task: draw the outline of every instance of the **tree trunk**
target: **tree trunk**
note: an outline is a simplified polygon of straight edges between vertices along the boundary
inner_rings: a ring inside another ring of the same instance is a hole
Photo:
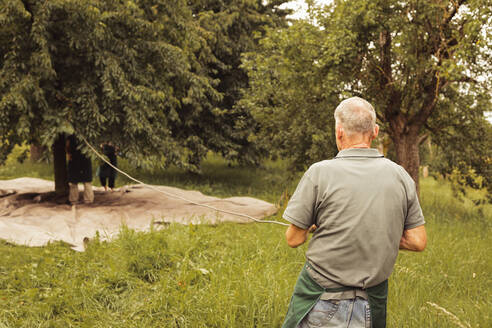
[[[65,142],[65,137],[63,134],[59,134],[53,146],[54,164],[55,188],[55,192],[57,196],[64,196],[68,195],[68,183],[67,166],[66,159]]]
[[[415,182],[418,195],[420,191],[419,182],[419,168],[420,164],[419,149],[419,143],[418,136],[409,134],[402,134],[393,138],[398,163],[405,168]]]
[[[30,146],[30,161],[34,163],[39,161],[43,155],[44,149],[40,144],[36,143],[32,143]]]

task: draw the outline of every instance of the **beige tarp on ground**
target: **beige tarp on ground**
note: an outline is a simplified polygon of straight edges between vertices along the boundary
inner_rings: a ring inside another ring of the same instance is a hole
[[[253,221],[243,217],[227,214],[164,195],[141,185],[130,185],[113,192],[104,192],[102,188],[94,188],[95,200],[93,204],[68,205],[64,203],[60,204],[46,196],[54,187],[53,181],[31,178],[21,178],[10,180],[0,180],[0,238],[12,243],[31,246],[42,246],[51,241],[61,240],[72,245],[75,250],[83,251],[84,238],[92,238],[98,232],[102,239],[109,239],[115,236],[123,224],[134,230],[149,230],[152,224],[176,222],[187,224],[230,222],[248,223]],[[204,195],[197,191],[190,191],[164,186],[153,186],[160,190],[183,197],[192,201],[225,210],[247,214],[256,218],[261,218],[274,214],[276,210],[275,206],[267,202],[249,197],[233,197],[223,199]]]

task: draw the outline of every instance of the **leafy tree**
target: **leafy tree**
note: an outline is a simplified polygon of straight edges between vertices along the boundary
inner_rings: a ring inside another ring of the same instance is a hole
[[[82,134],[94,143],[104,140],[112,140],[118,144],[127,158],[140,165],[155,163],[166,165],[173,164],[196,171],[200,160],[214,142],[226,149],[235,141],[226,143],[217,122],[223,122],[223,114],[217,106],[223,96],[215,89],[219,81],[210,75],[208,65],[215,60],[205,39],[206,33],[196,24],[191,10],[185,0],[128,1],[70,0],[1,0],[0,11],[0,130],[1,155],[3,160],[14,146],[23,142],[38,142],[49,147],[54,146],[56,190],[63,193],[66,188],[64,145],[64,134]]]
[[[445,120],[447,123],[445,128],[439,129],[429,126],[433,131],[432,138],[432,143],[437,145],[436,153],[429,162],[430,167],[432,171],[450,179],[454,190],[457,196],[467,193],[465,186],[470,186],[476,189],[488,189],[487,197],[489,202],[492,202],[492,124],[486,120],[480,111],[473,110],[469,110],[464,112],[455,111],[447,114]],[[480,103],[480,99],[470,96],[459,99],[464,102],[457,104],[453,104],[453,109],[456,105],[462,108],[472,108]],[[432,123],[437,126],[442,121],[435,119]],[[480,107],[485,107],[486,104],[482,104]]]
[[[464,0],[449,1],[335,0],[332,4],[313,12],[312,18],[318,31],[305,36],[320,49],[313,57],[298,56],[295,63],[311,62],[311,77],[314,82],[306,85],[307,89],[314,84],[321,86],[325,95],[339,94],[340,98],[327,104],[326,110],[331,112],[342,97],[357,95],[364,97],[374,104],[379,122],[393,141],[397,160],[410,174],[418,185],[419,145],[434,130],[442,131],[456,122],[456,116],[463,118],[480,116],[490,105],[490,83],[486,77],[491,72],[490,15],[492,6],[490,1]],[[258,97],[268,85],[269,81],[279,78],[289,79],[300,74],[295,65],[285,65],[285,72],[277,78],[276,65],[261,65],[273,50],[279,53],[286,53],[290,47],[300,46],[297,34],[284,31],[271,31],[263,43],[264,47],[260,56],[246,63],[252,79],[263,74],[272,77],[264,83],[259,79],[254,80],[248,98],[253,106],[258,104]],[[276,115],[284,109],[274,103],[272,113],[265,112],[262,122],[276,120]],[[310,95],[307,91],[304,98],[298,100],[299,108],[311,108]],[[305,112],[301,109],[290,114],[292,122],[297,122]],[[279,81],[277,93],[289,92],[287,85]],[[299,29],[299,23],[289,29]],[[310,125],[319,124],[311,120]],[[306,163],[312,159],[306,156]],[[305,154],[297,154],[300,159]]]
[[[323,81],[330,78],[319,67],[322,50],[319,46],[324,33],[308,22],[298,21],[288,28],[280,31],[272,30],[261,42],[261,54],[249,53],[244,58],[244,67],[248,70],[250,78],[250,89],[240,103],[244,108],[249,108],[256,120],[261,124],[257,142],[263,147],[270,150],[271,155],[291,159],[293,168],[299,170],[306,165],[336,154],[333,125],[334,125],[333,110],[330,110],[338,100],[338,89]]]
[[[217,138],[208,140],[207,146],[217,152],[221,152],[224,157],[230,159],[237,159],[248,162],[257,162],[260,149],[253,136],[257,129],[257,124],[251,115],[248,109],[236,105],[249,81],[247,74],[241,66],[241,57],[243,53],[256,51],[260,39],[268,27],[272,28],[285,27],[287,22],[286,16],[291,11],[278,8],[287,0],[272,0],[268,1],[256,0],[197,0],[190,3],[193,13],[202,29],[206,31],[205,36],[215,60],[209,62],[208,67],[210,76],[219,81],[216,89],[224,96],[217,105],[221,111],[221,115],[206,119],[215,119],[215,125],[221,127]]]

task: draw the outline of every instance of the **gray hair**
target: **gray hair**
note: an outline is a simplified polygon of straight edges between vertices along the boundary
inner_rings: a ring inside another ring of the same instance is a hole
[[[349,137],[355,134],[372,134],[374,130],[376,122],[376,115],[373,106],[367,101],[359,97],[352,97],[342,101],[336,109],[334,114],[336,123],[336,126],[341,125]]]

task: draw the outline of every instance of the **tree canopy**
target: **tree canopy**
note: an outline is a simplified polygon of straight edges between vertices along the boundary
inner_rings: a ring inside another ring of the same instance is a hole
[[[192,14],[184,1],[161,1],[152,6],[140,1],[116,2],[59,0],[55,1],[8,1],[1,15],[2,29],[2,56],[0,92],[2,96],[0,105],[2,145],[7,148],[23,140],[40,139],[44,145],[51,145],[60,132],[74,133],[73,128],[93,140],[104,138],[116,139],[129,157],[138,160],[143,155],[163,154],[165,161],[186,163],[185,158],[201,151],[199,142],[193,142],[192,137],[175,137],[173,128],[188,124],[195,119],[185,109],[192,105],[197,111],[212,110],[214,101],[220,99],[220,95],[214,88],[215,81],[206,75],[197,55],[206,50],[206,43],[195,26],[188,24]]]
[[[225,29],[217,34],[217,21],[228,7],[220,1],[201,1],[191,6],[184,0],[81,1],[55,0],[50,1],[18,0],[2,0],[0,7],[0,140],[3,159],[16,143],[38,141],[50,147],[60,133],[81,133],[91,141],[114,140],[133,163],[144,164],[150,160],[166,165],[175,164],[196,171],[200,161],[210,149],[224,153],[236,152],[244,146],[241,128],[241,116],[231,121],[235,99],[232,94],[245,85],[244,81],[236,88],[219,71],[236,70],[242,49],[251,50],[254,34],[267,25],[276,24],[286,15],[281,12],[275,17],[280,0],[265,4],[261,1],[238,1],[230,21],[233,31]],[[251,21],[253,16],[260,23],[244,26],[234,21]],[[215,37],[220,37],[225,46],[216,46]],[[239,15],[245,6],[251,15]],[[227,52],[233,43],[238,48]],[[234,37],[245,42],[236,44]],[[225,59],[236,61],[230,65]],[[218,12],[213,11],[214,5],[218,6]]]
[[[245,64],[251,77],[251,87],[244,101],[263,125],[263,133],[268,143],[277,141],[268,136],[268,131],[275,130],[291,141],[278,140],[277,146],[283,156],[292,153],[297,162],[308,164],[314,160],[307,151],[316,140],[318,134],[312,132],[324,123],[329,135],[333,135],[332,124],[326,117],[332,115],[337,104],[344,98],[357,95],[369,100],[375,107],[379,123],[392,140],[398,162],[404,166],[418,184],[419,145],[431,133],[440,141],[444,133],[460,134],[462,130],[449,131],[460,122],[468,122],[467,128],[476,129],[478,120],[485,124],[482,111],[490,109],[490,83],[488,78],[491,70],[491,1],[425,1],[361,0],[351,1],[335,0],[331,5],[313,10],[310,20],[297,22],[286,30],[271,30],[262,41],[261,53],[246,58]],[[289,93],[296,93],[294,106],[286,105],[282,98]],[[321,114],[322,110],[313,109],[314,117],[309,117],[306,112],[318,104],[329,114]],[[294,148],[289,141],[302,142],[306,146]],[[302,119],[310,121],[300,126]],[[272,54],[276,54],[276,60],[271,59]],[[465,146],[467,138],[461,138]],[[477,147],[485,146],[478,142]]]
[[[300,21],[281,31],[273,30],[261,41],[261,53],[248,53],[244,58],[244,67],[248,69],[251,87],[239,104],[250,110],[255,119],[260,123],[260,129],[256,136],[258,144],[273,155],[291,159],[295,169],[301,169],[306,165],[337,154],[333,129],[334,121],[332,107],[337,103],[341,91],[319,66],[323,51],[320,45],[324,33],[308,22]]]

